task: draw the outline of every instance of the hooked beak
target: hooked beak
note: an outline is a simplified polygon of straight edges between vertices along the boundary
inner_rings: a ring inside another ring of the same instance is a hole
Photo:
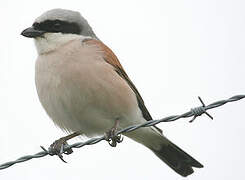
[[[30,27],[26,29],[21,32],[21,36],[22,35],[29,38],[34,38],[42,36],[45,32],[46,31],[37,30],[33,28],[35,27]]]

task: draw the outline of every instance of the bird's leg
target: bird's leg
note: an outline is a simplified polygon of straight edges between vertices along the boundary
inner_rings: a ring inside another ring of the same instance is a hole
[[[108,141],[109,145],[113,147],[116,147],[117,143],[121,143],[123,140],[123,138],[120,133],[118,136],[117,133],[116,135],[119,124],[119,120],[117,119],[114,126],[107,132],[105,134],[105,140]]]
[[[45,148],[41,147],[42,149],[46,151],[51,155],[58,155],[58,156],[62,161],[66,163],[66,160],[65,162],[62,155],[63,153],[66,154],[70,154],[74,151],[71,148],[67,149],[64,151],[65,144],[66,145],[68,145],[67,141],[75,137],[80,135],[80,133],[76,132],[74,133],[73,133],[67,136],[61,138],[53,142],[48,149],[48,152]]]

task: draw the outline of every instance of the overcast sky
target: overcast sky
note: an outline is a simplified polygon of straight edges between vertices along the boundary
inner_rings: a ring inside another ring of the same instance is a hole
[[[98,37],[114,51],[120,60],[128,74],[137,87],[144,99],[147,107],[155,119],[183,113],[200,104],[196,96],[201,96],[207,104],[239,94],[245,94],[245,0],[166,0],[136,1],[128,0],[119,1],[111,0],[103,1],[99,0],[61,1],[44,0],[40,1],[23,0],[19,1],[8,0],[0,2],[0,18],[1,22],[0,43],[0,164],[18,158],[23,155],[32,154],[40,151],[40,145],[47,147],[55,140],[65,135],[62,131],[55,127],[41,106],[37,96],[34,81],[34,67],[37,54],[32,40],[20,36],[21,31],[31,25],[36,17],[48,10],[54,8],[65,8],[79,11],[90,23]],[[105,142],[75,150],[73,154],[64,157],[68,164],[63,163],[56,157],[47,157],[33,160],[13,166],[0,172],[0,179],[6,180],[23,179],[27,180],[56,179],[62,180],[89,179],[113,180],[138,179],[142,180],[157,179],[177,180],[182,178],[168,167],[151,152],[143,146],[125,138],[124,142],[113,149]],[[241,100],[210,111],[214,118],[214,122],[204,115],[191,124],[185,119],[169,123],[163,123],[159,125],[167,137],[198,160],[204,165],[204,169],[195,169],[195,173],[186,179],[194,180],[219,179],[225,180],[236,179],[244,179],[245,144],[244,140],[245,130],[245,100]],[[70,143],[82,140],[75,139]]]

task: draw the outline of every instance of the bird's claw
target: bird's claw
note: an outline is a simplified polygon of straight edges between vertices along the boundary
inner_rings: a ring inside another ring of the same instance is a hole
[[[109,145],[113,147],[116,147],[117,143],[121,143],[123,140],[123,138],[121,134],[116,134],[117,128],[114,128],[114,126],[111,130],[105,133],[105,140],[108,141]]]
[[[54,143],[52,143],[48,149],[47,151],[44,147],[41,146],[41,148],[45,151],[50,155],[53,156],[53,155],[57,155],[63,162],[68,163],[63,159],[63,155],[62,155],[63,153],[68,155],[74,152],[73,151],[71,148],[69,148],[65,150],[64,149],[66,145],[67,147],[68,143],[65,141],[67,140],[65,140],[61,138],[61,139],[56,140]]]

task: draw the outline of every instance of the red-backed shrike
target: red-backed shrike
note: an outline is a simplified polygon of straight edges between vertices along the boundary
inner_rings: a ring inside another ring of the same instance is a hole
[[[89,24],[78,12],[60,9],[54,9],[46,12],[36,19],[32,27],[25,29],[22,33],[23,36],[34,38],[38,54],[38,58],[36,62],[35,82],[40,101],[47,113],[57,126],[66,131],[72,133],[64,138],[62,143],[71,138],[80,135],[85,135],[89,137],[103,134],[110,131],[112,127],[121,129],[131,125],[139,124],[153,119],[145,106],[142,98],[138,91],[128,76],[114,53],[102,42],[98,39]],[[200,168],[204,166],[171,142],[164,136],[159,128],[155,127],[148,127],[139,129],[124,135],[142,144],[151,150],[162,160],[176,172],[183,176],[187,176],[193,173],[192,167]]]

